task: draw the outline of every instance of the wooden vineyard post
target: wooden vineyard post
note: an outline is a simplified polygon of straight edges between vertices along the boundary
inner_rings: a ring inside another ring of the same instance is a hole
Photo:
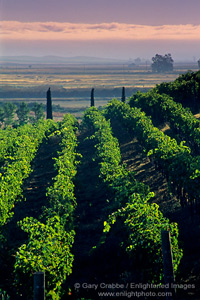
[[[34,287],[33,296],[33,300],[45,300],[45,273],[43,272],[35,272],[34,275]]]
[[[173,262],[172,257],[171,245],[170,236],[170,232],[166,230],[162,230],[161,233],[162,244],[163,264],[164,274],[164,278],[166,289],[165,288],[166,296],[166,300],[174,300],[175,298],[174,278]]]

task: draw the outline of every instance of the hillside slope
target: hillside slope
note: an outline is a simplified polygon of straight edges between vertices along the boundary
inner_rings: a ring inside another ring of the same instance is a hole
[[[179,273],[176,279],[176,283],[181,284],[195,284],[195,289],[178,289],[178,299],[182,300],[191,299],[197,300],[197,295],[200,295],[200,259],[199,255],[200,251],[200,217],[196,214],[192,214],[189,206],[182,209],[180,204],[176,198],[170,192],[166,180],[158,170],[156,170],[154,165],[146,156],[143,152],[142,147],[134,136],[127,132],[125,128],[115,120],[112,123],[113,133],[119,140],[122,157],[122,161],[127,164],[128,169],[135,172],[135,178],[139,181],[141,181],[148,185],[155,194],[154,202],[158,204],[163,214],[170,219],[170,221],[178,223],[179,230],[180,234],[181,246],[183,248],[184,254],[180,267]]]

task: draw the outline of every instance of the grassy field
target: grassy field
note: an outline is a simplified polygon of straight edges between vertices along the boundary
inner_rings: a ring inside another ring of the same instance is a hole
[[[93,87],[99,88],[108,87],[112,88],[124,86],[129,87],[139,87],[137,88],[145,87],[150,88],[164,81],[172,81],[180,74],[185,72],[189,69],[198,68],[194,65],[183,65],[182,68],[179,64],[174,68],[174,72],[166,74],[162,74],[152,73],[150,66],[143,66],[131,68],[127,65],[81,65],[53,67],[35,66],[34,65],[30,68],[18,68],[20,67],[1,68],[0,71],[1,86],[17,86],[26,88],[29,87],[48,85],[59,86],[66,89],[84,88]]]
[[[196,71],[198,67],[194,64],[188,65],[174,65],[174,72],[163,74],[152,73],[149,65],[137,66],[131,67],[127,65],[62,65],[58,66],[54,65],[39,65],[25,66],[21,67],[17,65],[4,67],[0,67],[0,101],[32,101],[46,102],[46,90],[51,87],[53,103],[65,108],[65,112],[70,112],[80,117],[83,110],[90,105],[90,94],[91,88],[95,88],[95,105],[100,106],[104,105],[113,98],[121,99],[121,87],[126,86],[126,97],[129,97],[138,90],[145,91],[164,81],[167,82],[175,80],[180,74],[185,73],[188,69]]]
[[[113,88],[122,86],[131,87],[145,87],[152,88],[156,83],[160,83],[163,81],[170,81],[177,77],[177,73],[165,74],[154,74],[149,71],[139,70],[115,70],[111,69],[109,73],[108,69],[103,70],[96,69],[96,72],[92,69],[81,69],[76,73],[72,73],[66,68],[60,69],[46,69],[45,71],[41,69],[34,69],[30,70],[22,69],[10,69],[4,70],[1,74],[1,86],[7,85],[12,86],[17,86],[26,88],[29,87],[35,87],[43,85],[48,85],[59,86],[66,89],[85,88],[91,87],[102,88],[106,87]]]

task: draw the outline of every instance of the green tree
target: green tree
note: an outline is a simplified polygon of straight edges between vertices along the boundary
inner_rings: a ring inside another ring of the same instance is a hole
[[[198,65],[198,66],[200,70],[200,59],[197,61]]]
[[[22,102],[16,112],[17,114],[17,115],[19,122],[20,125],[26,124],[28,122],[30,109],[28,108],[27,103],[23,102]]]
[[[4,118],[5,126],[11,125],[13,123],[15,114],[16,106],[14,104],[10,103],[5,103],[4,108]]]
[[[165,54],[164,56],[157,54],[152,59],[153,62],[151,66],[152,67],[152,71],[155,72],[161,73],[165,72],[169,72],[173,71],[173,62],[174,62],[171,56],[171,54]]]
[[[36,121],[37,121],[42,118],[44,118],[44,112],[43,105],[41,102],[40,104],[36,102],[35,101],[33,108],[34,109],[32,109],[35,114],[35,117]]]

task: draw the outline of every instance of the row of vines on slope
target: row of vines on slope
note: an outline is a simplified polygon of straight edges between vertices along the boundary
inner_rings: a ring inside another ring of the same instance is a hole
[[[11,140],[9,144],[12,149],[7,149],[7,150],[3,166],[1,167],[0,180],[0,227],[4,225],[7,219],[13,215],[12,211],[15,204],[20,198],[22,191],[22,186],[24,179],[28,177],[31,172],[31,162],[35,156],[37,152],[39,146],[45,137],[48,132],[52,130],[52,126],[54,127],[51,121],[45,122],[41,121],[34,125],[25,125],[21,127],[17,130],[16,134],[11,135]],[[9,133],[5,131],[6,137],[7,141]],[[2,149],[2,154],[4,151]]]
[[[181,103],[184,107],[190,107],[193,112],[196,113],[199,111],[200,107],[200,71],[195,72],[189,71],[186,73],[181,75],[175,80],[171,82],[161,82],[163,83],[157,85],[155,89],[160,94],[166,94],[173,98],[175,102]]]
[[[157,204],[150,204],[149,201],[154,195],[147,186],[136,181],[132,172],[128,171],[125,166],[121,164],[121,156],[118,141],[112,134],[110,123],[96,108],[91,108],[85,112],[82,125],[93,129],[94,133],[91,137],[95,140],[96,154],[95,158],[100,167],[100,176],[104,182],[108,184],[114,195],[114,200],[111,201],[108,208],[108,217],[104,224],[104,232],[100,244],[101,245],[106,243],[108,237],[113,234],[118,236],[120,245],[123,252],[127,254],[131,258],[130,262],[137,264],[138,257],[142,255],[142,260],[140,260],[140,270],[143,269],[143,280],[151,282],[160,282],[162,275],[161,230],[170,230],[172,239],[172,248],[174,260],[174,269],[177,270],[182,255],[182,251],[178,246],[178,231],[177,224],[173,223],[170,224],[168,219],[164,218]]]
[[[181,205],[186,205],[188,201],[192,203],[199,200],[200,190],[199,180],[200,178],[200,157],[198,156],[192,157],[190,153],[191,152],[190,148],[186,147],[182,141],[179,146],[177,141],[166,135],[157,128],[153,126],[151,119],[145,115],[146,114],[137,108],[131,108],[128,104],[122,103],[114,99],[107,107],[106,110],[107,116],[112,117],[117,117],[120,121],[124,123],[128,130],[134,133],[150,157],[154,159],[155,165],[162,170],[166,177],[168,182],[174,193],[177,192],[177,197],[181,200]]]
[[[145,111],[146,114],[151,116],[153,120],[157,122],[161,122],[166,121],[170,122],[170,127],[179,135],[181,139],[185,139],[195,154],[199,154],[200,148],[200,120],[196,119],[188,108],[185,108],[179,103],[174,102],[172,98],[165,94],[158,94],[155,89],[147,93],[138,92],[130,98],[129,103],[131,107],[138,107]]]
[[[18,223],[21,229],[28,233],[28,241],[19,248],[16,254],[15,270],[16,280],[19,290],[26,286],[30,296],[32,293],[32,276],[34,272],[39,271],[45,272],[46,282],[46,299],[60,299],[63,292],[62,285],[66,278],[72,271],[73,255],[71,251],[75,234],[73,222],[73,213],[76,206],[76,201],[74,195],[74,188],[73,179],[76,173],[76,165],[78,162],[78,155],[76,151],[77,142],[75,133],[77,128],[76,119],[70,115],[66,115],[60,125],[59,129],[52,134],[57,135],[61,135],[61,151],[55,163],[57,174],[51,187],[47,188],[47,196],[49,199],[49,206],[43,208],[43,213],[39,220],[30,217],[25,218]]]

